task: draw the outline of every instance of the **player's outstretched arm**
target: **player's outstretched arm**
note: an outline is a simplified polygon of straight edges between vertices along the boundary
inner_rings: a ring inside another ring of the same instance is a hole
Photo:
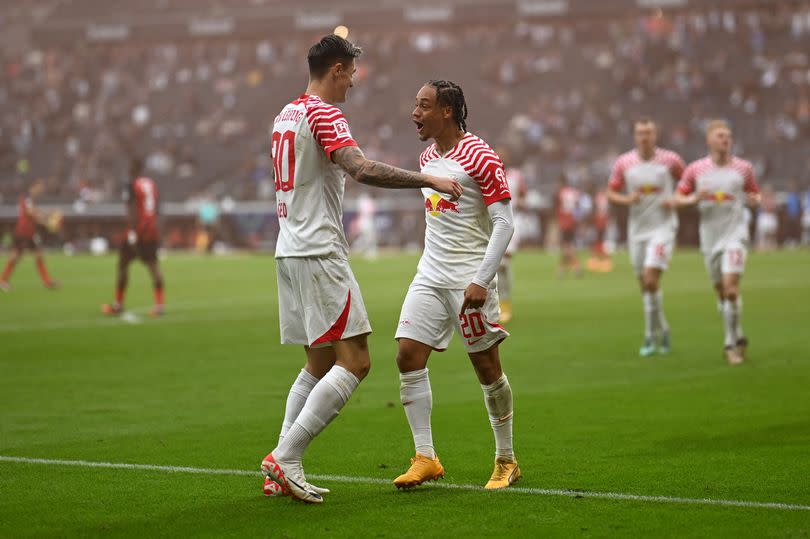
[[[640,195],[638,191],[633,192],[628,194],[623,194],[619,192],[612,189],[608,189],[607,193],[607,197],[610,202],[617,205],[621,205],[628,206],[636,204],[640,201]]]
[[[379,187],[393,189],[400,189],[428,187],[442,193],[448,194],[456,198],[462,194],[462,185],[454,179],[433,176],[401,169],[384,163],[367,159],[361,150],[355,146],[348,146],[336,150],[333,155],[333,161],[358,182]]]

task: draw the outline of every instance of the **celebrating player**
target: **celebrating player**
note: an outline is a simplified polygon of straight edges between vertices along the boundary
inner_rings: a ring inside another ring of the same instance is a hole
[[[127,198],[127,226],[125,239],[120,248],[117,270],[117,280],[114,303],[102,305],[102,312],[109,315],[118,315],[123,312],[124,297],[128,282],[129,266],[134,259],[140,259],[147,267],[152,278],[155,304],[148,314],[152,316],[161,316],[164,312],[164,282],[160,269],[157,255],[159,243],[159,235],[157,219],[158,213],[158,193],[156,185],[152,179],[143,176],[143,162],[139,159],[134,159],[131,164],[130,173],[131,181],[128,187]]]
[[[521,474],[512,448],[512,390],[500,364],[499,345],[509,334],[498,323],[498,293],[493,279],[513,233],[513,220],[509,190],[500,158],[482,139],[466,131],[467,110],[462,89],[452,82],[441,80],[428,82],[418,92],[413,117],[420,140],[436,140],[420,156],[422,172],[455,176],[464,187],[464,193],[456,203],[429,188],[424,189],[426,216],[425,248],[414,279],[405,298],[396,335],[398,342],[397,362],[400,372],[400,395],[413,436],[416,452],[407,471],[393,481],[397,488],[408,488],[443,477],[444,471],[433,445],[430,418],[433,399],[426,365],[431,352],[446,350],[455,330],[461,335],[481,385],[496,443],[495,468],[485,489],[506,488],[519,479]]]
[[[59,284],[49,276],[44,260],[37,233],[37,224],[46,225],[49,221],[48,217],[37,209],[35,205],[35,199],[44,191],[44,185],[37,180],[29,189],[27,196],[21,196],[18,202],[18,216],[14,231],[14,247],[11,255],[0,278],[0,290],[6,291],[10,290],[9,280],[16,265],[26,249],[30,249],[34,251],[36,263],[40,277],[45,287],[49,289],[58,288]]]
[[[286,494],[309,503],[321,503],[327,490],[312,486],[305,479],[301,461],[308,444],[337,416],[371,366],[366,338],[371,329],[359,287],[347,261],[348,248],[342,225],[342,203],[344,188],[344,171],[361,183],[388,188],[430,188],[456,198],[463,192],[460,183],[452,179],[411,172],[367,159],[351,135],[348,124],[341,111],[331,104],[344,102],[356,71],[355,60],[362,50],[340,36],[329,35],[310,48],[308,56],[310,79],[306,93],[287,105],[274,120],[272,143],[278,216],[280,228],[276,249],[281,343],[304,345],[307,363],[290,389],[278,445],[263,460],[261,468],[266,477],[265,494]]]
[[[670,329],[663,310],[663,295],[660,285],[662,274],[667,268],[673,252],[679,220],[674,209],[674,186],[680,178],[685,164],[677,153],[656,146],[657,136],[656,124],[649,118],[641,118],[634,125],[635,148],[620,156],[615,163],[608,185],[608,198],[613,204],[629,206],[629,213],[627,237],[631,262],[641,287],[645,320],[644,342],[638,353],[644,358],[659,352],[668,353],[670,349]]]
[[[722,313],[725,325],[724,356],[729,364],[736,365],[744,361],[748,343],[741,326],[742,304],[740,284],[745,265],[749,235],[745,214],[745,207],[756,208],[760,202],[760,194],[751,163],[731,154],[732,134],[727,122],[715,119],[707,125],[707,141],[709,155],[690,164],[685,171],[677,189],[676,200],[679,206],[697,205],[700,213],[700,243],[706,267],[718,296],[718,310]]]

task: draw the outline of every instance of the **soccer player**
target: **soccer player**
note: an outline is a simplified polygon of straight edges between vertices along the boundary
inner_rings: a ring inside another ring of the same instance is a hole
[[[576,251],[576,236],[578,224],[578,215],[580,207],[581,192],[574,187],[569,185],[566,176],[562,173],[558,179],[558,187],[554,205],[558,223],[560,250],[560,260],[558,268],[558,277],[564,277],[569,270],[577,277],[582,276],[582,271]]]
[[[290,389],[278,444],[262,461],[266,494],[281,493],[309,503],[321,503],[327,490],[312,486],[305,479],[301,461],[309,444],[338,414],[369,370],[370,364],[367,337],[371,330],[361,293],[347,260],[348,247],[342,224],[342,205],[345,172],[361,183],[388,188],[430,188],[457,198],[462,192],[461,184],[453,179],[412,172],[367,159],[353,138],[343,114],[332,104],[344,102],[356,71],[355,60],[361,53],[360,49],[344,38],[329,34],[310,48],[308,55],[310,78],[306,93],[285,106],[275,119],[272,132],[272,144],[278,216],[280,228],[276,249],[281,342],[305,346],[306,364]]]
[[[708,156],[692,163],[687,167],[678,186],[675,200],[680,207],[697,205],[700,213],[700,243],[706,267],[717,294],[718,310],[722,313],[725,327],[724,357],[731,366],[744,362],[748,344],[741,325],[742,303],[740,284],[746,261],[749,236],[745,207],[756,208],[760,203],[760,194],[751,163],[731,154],[732,134],[727,122],[715,119],[707,125]]]
[[[610,204],[606,190],[598,190],[595,186],[591,186],[591,196],[593,200],[592,221],[594,231],[593,242],[591,248],[591,255],[588,261],[588,270],[598,272],[608,272],[612,271],[613,266],[611,258],[605,246],[605,241],[610,218],[609,208]]]
[[[634,125],[635,148],[621,155],[615,163],[608,184],[608,197],[612,203],[629,207],[627,238],[631,263],[638,279],[642,294],[645,324],[643,344],[639,351],[640,357],[648,357],[658,352],[665,354],[671,350],[670,329],[663,310],[663,294],[660,285],[663,272],[667,269],[672,256],[678,227],[678,220],[674,205],[674,189],[683,172],[685,165],[681,157],[672,151],[657,147],[657,126],[650,118],[640,118]]]
[[[7,292],[11,289],[9,281],[15,267],[26,249],[33,250],[40,278],[47,289],[58,289],[59,283],[51,278],[46,268],[42,251],[40,247],[37,229],[38,224],[45,225],[47,221],[47,216],[40,212],[35,205],[35,199],[41,194],[44,189],[42,182],[38,181],[31,185],[26,196],[21,196],[18,202],[18,216],[14,231],[14,247],[11,255],[0,278],[0,289]]]
[[[413,435],[416,452],[409,469],[393,481],[397,488],[408,488],[445,476],[433,444],[431,426],[432,395],[427,366],[431,351],[445,351],[455,331],[461,336],[484,393],[484,399],[495,438],[496,452],[494,469],[485,489],[507,488],[522,476],[512,446],[513,405],[510,384],[501,367],[498,345],[510,334],[497,323],[499,307],[497,287],[493,279],[513,233],[513,218],[508,185],[500,158],[483,140],[466,130],[467,109],[462,89],[451,81],[437,80],[425,84],[418,92],[413,117],[420,140],[435,140],[419,157],[423,173],[447,175],[459,178],[465,193],[454,203],[431,188],[423,189],[426,211],[425,249],[403,304],[396,336],[398,343],[397,363],[400,371],[400,396]]]
[[[128,282],[129,266],[133,260],[140,259],[147,267],[152,279],[155,304],[148,314],[155,317],[164,314],[164,282],[160,269],[157,255],[159,243],[158,216],[158,192],[155,182],[150,178],[143,176],[144,168],[143,162],[136,158],[131,162],[130,173],[131,180],[127,192],[127,226],[125,239],[120,248],[117,270],[117,280],[114,303],[102,305],[102,312],[108,315],[120,315],[124,309],[124,298]]]
[[[520,242],[520,236],[517,223],[518,215],[515,215],[514,233],[498,269],[497,278],[498,293],[500,300],[500,323],[507,323],[511,321],[513,314],[512,297],[511,293],[514,280],[512,266],[512,258],[517,253]],[[528,190],[524,176],[520,169],[515,167],[506,168],[507,181],[512,200],[512,206],[516,214],[523,209]]]

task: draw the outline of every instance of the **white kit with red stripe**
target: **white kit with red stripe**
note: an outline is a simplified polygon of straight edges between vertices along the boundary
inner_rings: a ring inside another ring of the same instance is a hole
[[[464,289],[471,283],[484,257],[493,227],[486,206],[510,198],[510,192],[501,160],[485,141],[471,133],[466,133],[459,143],[442,156],[433,143],[420,156],[421,171],[426,174],[456,178],[465,189],[459,200],[451,201],[446,195],[427,188],[421,189],[425,198],[426,220],[425,247],[414,282],[434,287],[453,289]]]
[[[334,151],[344,147],[357,145],[351,134],[348,124],[340,109],[326,103],[316,96],[303,95],[286,106],[275,119],[272,134],[272,147],[277,205],[280,228],[275,257],[301,257],[348,256],[348,248],[342,224],[342,208],[344,189],[344,173],[331,159]]]
[[[716,165],[709,156],[689,164],[678,186],[678,192],[687,195],[700,192],[701,199],[698,204],[700,215],[700,236],[701,250],[706,254],[715,253],[727,249],[729,245],[747,244],[749,236],[745,210],[746,193],[759,193],[751,162],[733,156],[725,166]]]
[[[285,344],[302,344],[315,347],[326,346],[335,341],[372,332],[360,290],[348,262],[348,248],[342,225],[342,206],[344,190],[344,172],[331,161],[333,152],[344,147],[357,145],[350,133],[347,121],[339,109],[324,102],[317,96],[303,95],[283,108],[275,120],[272,133],[272,146],[278,214],[280,227],[276,250],[281,342]]]

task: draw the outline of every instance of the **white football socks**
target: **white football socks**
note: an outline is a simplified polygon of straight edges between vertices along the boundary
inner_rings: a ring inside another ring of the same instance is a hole
[[[645,339],[652,339],[654,334],[654,328],[657,320],[657,316],[654,293],[644,291],[642,295],[644,309],[645,323]]]
[[[496,457],[514,460],[512,437],[513,413],[513,405],[512,392],[507,378],[504,373],[497,381],[489,385],[482,385],[486,405],[496,444]]]
[[[741,321],[742,319],[743,303],[741,295],[738,295],[736,302],[737,310],[737,315],[736,336],[738,340],[744,338],[744,333],[742,327]]]
[[[435,450],[433,445],[431,425],[432,395],[428,373],[428,368],[400,374],[400,396],[413,436],[416,452],[429,458],[435,458]]]
[[[725,300],[723,306],[723,315],[725,330],[725,346],[735,346],[738,338],[737,334],[737,330],[739,322],[739,315],[737,301]]]
[[[312,390],[318,382],[317,378],[304,369],[302,369],[290,389],[286,403],[285,413],[279,437],[279,443],[280,443],[302,410]]]
[[[670,328],[667,320],[664,313],[663,302],[663,294],[662,289],[659,288],[654,294],[654,298],[655,308],[657,315],[657,326],[661,333],[666,334],[670,333]]]
[[[273,452],[274,457],[279,461],[294,462],[301,460],[303,454],[310,443],[338,414],[359,384],[358,378],[345,368],[335,365],[327,373],[313,388],[300,413],[279,444]]]

